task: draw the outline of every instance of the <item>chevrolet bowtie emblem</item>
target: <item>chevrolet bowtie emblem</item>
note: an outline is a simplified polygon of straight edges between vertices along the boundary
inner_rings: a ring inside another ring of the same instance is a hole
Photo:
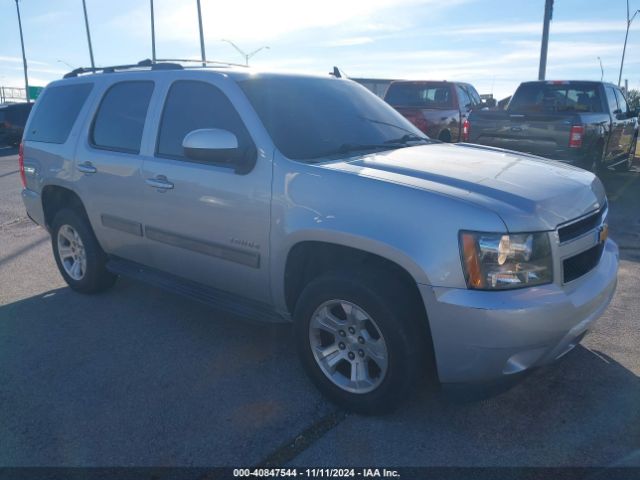
[[[606,241],[608,237],[608,226],[607,224],[603,224],[598,230],[598,235],[597,240],[598,238],[598,243],[602,243]]]

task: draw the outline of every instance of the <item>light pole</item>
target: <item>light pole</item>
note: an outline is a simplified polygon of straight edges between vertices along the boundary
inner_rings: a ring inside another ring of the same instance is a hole
[[[19,5],[18,0],[15,0],[16,4],[20,36],[22,53],[25,84],[25,95],[27,103],[30,103],[29,92],[28,77],[27,68],[27,64],[25,52],[23,35],[21,23],[21,19]]]
[[[547,54],[549,34],[550,22],[552,18],[553,6],[554,0],[546,0],[545,3],[544,19],[543,28],[543,33],[541,45],[541,50],[539,68],[539,73],[538,80],[544,80],[546,75]]]
[[[620,87],[623,67],[626,49],[627,42],[629,31],[631,24],[635,17],[640,11],[640,8],[634,12],[633,16],[629,17],[630,14],[629,9],[629,0],[627,0],[627,25],[624,44],[623,49],[620,69],[618,83],[618,87]]]
[[[151,31],[152,53],[152,60],[155,64],[156,60],[155,36],[155,32],[154,9],[154,5],[153,0],[150,0],[150,7],[151,27]]]
[[[95,70],[95,67],[91,41],[89,25],[86,4],[85,0],[82,0],[83,6],[84,15],[86,31],[90,56],[91,66],[92,70]]]
[[[229,40],[225,39],[221,39],[221,41],[228,43],[235,49],[244,57],[245,61],[245,66],[249,67],[249,59],[253,57],[255,55],[262,50],[266,49],[270,49],[270,47],[268,46],[263,46],[249,53],[244,52],[243,50],[238,47],[235,43]]]
[[[204,40],[201,9],[200,0],[197,0],[197,7],[199,27],[200,44],[201,50],[201,54],[202,66],[206,68],[206,58]]]

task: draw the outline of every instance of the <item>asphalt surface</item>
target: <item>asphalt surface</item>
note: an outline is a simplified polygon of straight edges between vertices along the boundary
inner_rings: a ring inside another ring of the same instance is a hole
[[[0,466],[245,466],[283,463],[300,466],[595,466],[640,464],[640,167],[631,173],[603,174],[610,201],[610,233],[621,245],[620,284],[612,304],[581,345],[554,365],[539,369],[507,388],[421,389],[397,413],[377,418],[347,415],[324,400],[306,378],[297,361],[288,325],[251,325],[174,295],[122,278],[111,291],[93,297],[70,292],[56,269],[47,233],[27,220],[20,198],[20,183],[15,150],[0,149]]]

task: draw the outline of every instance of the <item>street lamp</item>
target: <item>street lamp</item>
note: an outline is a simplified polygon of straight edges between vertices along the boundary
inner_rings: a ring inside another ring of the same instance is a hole
[[[243,50],[238,47],[235,43],[229,40],[225,39],[221,39],[221,41],[228,43],[235,49],[244,57],[245,61],[245,66],[249,67],[249,59],[251,58],[259,52],[265,49],[270,49],[270,47],[268,46],[263,46],[249,53],[244,52]]]
[[[603,67],[602,63],[601,58],[599,55],[597,58],[598,59],[601,71],[601,81],[603,81],[604,74]]]
[[[73,70],[76,68],[67,62],[63,60],[59,59],[56,60],[57,63],[61,63],[67,66]]]
[[[637,14],[640,13],[640,9],[636,10],[633,15],[634,16],[629,17],[630,14],[629,9],[629,0],[627,0],[627,25],[625,38],[622,56],[620,69],[618,83],[618,87],[620,87],[623,67],[625,55],[628,36],[630,27],[632,22]]]

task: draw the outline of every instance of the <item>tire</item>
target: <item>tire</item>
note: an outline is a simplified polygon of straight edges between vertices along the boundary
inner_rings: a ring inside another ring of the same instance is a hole
[[[592,172],[596,174],[600,173],[603,169],[603,165],[602,161],[604,153],[604,146],[601,144],[597,144],[594,148],[591,154],[587,157],[582,165],[583,168]]]
[[[420,326],[420,314],[409,292],[397,283],[379,281],[390,277],[386,271],[366,270],[357,274],[346,272],[327,273],[311,281],[302,292],[294,310],[294,336],[302,365],[318,389],[333,402],[350,411],[365,414],[380,414],[393,411],[419,382],[419,372],[425,370],[425,335]],[[354,382],[350,378],[355,369],[366,377]],[[347,312],[351,312],[351,319],[358,319],[351,323]]]
[[[107,256],[101,248],[86,217],[75,210],[69,209],[61,209],[55,216],[52,223],[51,234],[53,252],[56,263],[62,276],[70,288],[78,292],[87,294],[100,292],[112,287],[117,277],[106,269]]]
[[[452,141],[450,132],[445,130],[440,133],[438,137],[439,140],[445,143],[451,143]]]

